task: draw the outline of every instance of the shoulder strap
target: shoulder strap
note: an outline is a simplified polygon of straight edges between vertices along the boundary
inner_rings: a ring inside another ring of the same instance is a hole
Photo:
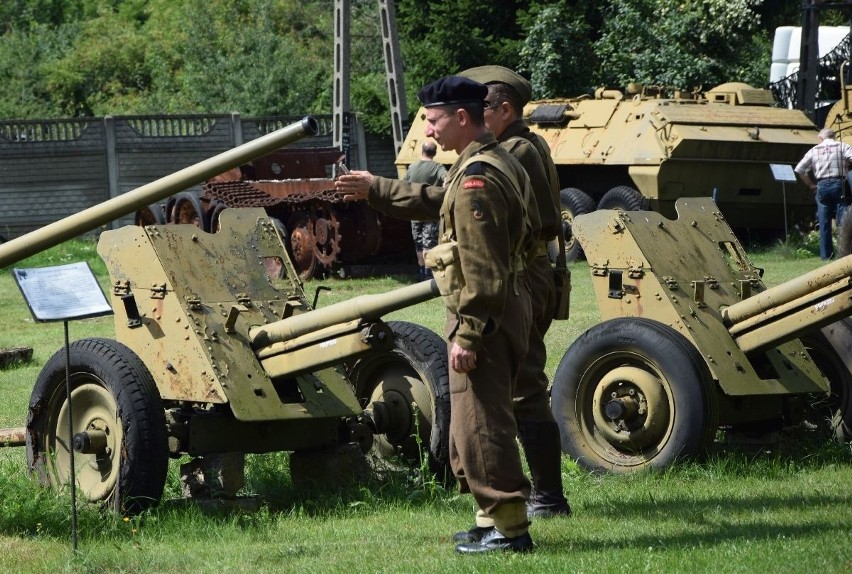
[[[525,177],[523,188],[511,169],[501,160],[492,156],[480,154],[470,157],[460,166],[451,181],[447,182],[448,193],[452,193],[455,181],[464,175],[466,169],[471,163],[483,162],[493,166],[506,176],[510,181],[520,200],[524,225],[524,237],[519,241],[513,254],[513,266],[516,271],[520,271],[526,267],[527,254],[532,249],[534,241],[532,223],[530,219],[528,210],[530,197],[532,193],[529,179]],[[452,202],[455,197],[451,196],[446,199]]]

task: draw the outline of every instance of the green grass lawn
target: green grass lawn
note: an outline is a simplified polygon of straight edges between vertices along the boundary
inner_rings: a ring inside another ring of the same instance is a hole
[[[249,455],[246,492],[264,501],[260,512],[209,514],[193,507],[170,503],[181,496],[176,461],[172,463],[163,505],[130,519],[81,504],[78,523],[79,545],[77,556],[71,553],[70,499],[66,494],[41,489],[28,479],[24,449],[0,449],[0,572],[21,573],[89,572],[168,573],[283,572],[484,572],[732,572],[852,572],[852,452],[849,445],[821,444],[804,445],[794,442],[786,448],[732,449],[719,444],[704,462],[680,463],[663,472],[626,476],[595,476],[582,471],[570,460],[563,458],[563,476],[573,515],[569,518],[536,521],[530,529],[538,547],[533,554],[468,557],[454,555],[451,534],[472,524],[474,506],[470,497],[439,489],[414,473],[393,475],[337,492],[300,491],[289,482],[287,454]],[[63,345],[62,323],[34,324],[8,270],[0,273],[0,348],[27,344],[35,349],[34,362],[0,372],[0,427],[24,426],[30,391],[42,364]],[[554,325],[548,335],[548,373],[552,375],[565,349],[580,333],[599,321],[586,264],[576,263],[573,268],[572,317]],[[333,289],[320,295],[320,307],[365,293],[383,292],[410,282],[406,276],[373,279],[312,281],[305,285],[310,297],[320,283]],[[818,258],[776,248],[752,257],[757,265],[766,268],[765,281],[772,286],[819,266]],[[102,281],[107,279],[90,243],[72,242],[16,266],[52,265],[89,258]],[[385,317],[419,323],[441,333],[445,313],[439,299]],[[71,338],[112,335],[111,317],[71,323]]]

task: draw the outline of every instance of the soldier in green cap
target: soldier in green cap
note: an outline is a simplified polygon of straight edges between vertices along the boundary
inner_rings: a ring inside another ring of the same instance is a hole
[[[444,150],[455,150],[460,156],[447,173],[445,189],[373,176],[368,172],[354,171],[337,179],[336,189],[353,200],[368,199],[371,205],[386,213],[410,219],[439,218],[439,245],[429,253],[447,308],[446,336],[449,342],[451,415],[450,432],[450,461],[462,492],[472,492],[481,516],[487,516],[492,526],[478,540],[458,543],[455,550],[464,554],[503,551],[525,552],[533,549],[526,509],[530,485],[522,469],[512,402],[513,386],[527,349],[532,315],[529,288],[523,270],[539,231],[537,209],[528,210],[532,198],[527,174],[514,158],[499,146],[483,121],[486,86],[467,78],[447,76],[422,88],[418,94],[426,109],[425,135],[434,139]]]
[[[531,131],[523,120],[523,107],[531,100],[531,84],[516,72],[502,66],[486,65],[465,70],[459,74],[487,85],[485,124],[504,148],[520,162],[529,175],[539,212],[542,229],[537,255],[526,268],[530,281],[533,309],[533,324],[530,333],[529,350],[515,386],[514,404],[520,439],[532,477],[532,489],[528,505],[528,516],[532,517],[570,516],[570,508],[563,492],[561,472],[561,446],[558,426],[550,408],[549,383],[545,370],[547,356],[544,337],[552,322],[556,303],[556,291],[553,272],[546,244],[561,232],[561,216],[558,174],[547,143]],[[474,527],[466,533],[458,533],[457,539],[477,539],[482,533],[481,527]]]

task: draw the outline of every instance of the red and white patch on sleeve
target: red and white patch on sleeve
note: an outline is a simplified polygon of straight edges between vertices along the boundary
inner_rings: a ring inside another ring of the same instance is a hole
[[[468,179],[463,182],[463,188],[466,189],[474,189],[474,188],[478,189],[485,188],[485,181],[481,179]]]

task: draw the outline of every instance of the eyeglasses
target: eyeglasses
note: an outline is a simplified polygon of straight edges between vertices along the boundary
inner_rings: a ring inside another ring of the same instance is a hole
[[[490,102],[486,100],[484,102],[484,109],[495,109],[500,107],[502,103],[503,102]]]

